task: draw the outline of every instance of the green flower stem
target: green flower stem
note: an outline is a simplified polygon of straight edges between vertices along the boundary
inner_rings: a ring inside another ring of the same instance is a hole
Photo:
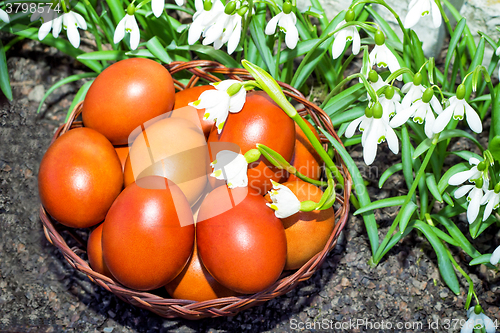
[[[376,266],[381,259],[383,253],[385,248],[389,242],[398,225],[405,207],[410,201],[418,185],[420,180],[425,173],[425,170],[429,162],[435,148],[438,142],[439,134],[434,137],[431,147],[428,150],[423,162],[422,163],[409,191],[403,204],[398,214],[392,224],[389,230],[377,251],[373,257],[373,262]]]
[[[247,38],[246,38],[249,25],[252,18],[253,6],[253,0],[248,0],[248,6],[249,10],[247,12],[246,17],[244,20],[241,39],[240,43],[244,46],[243,51],[245,59],[246,57],[247,47],[248,43]],[[240,51],[238,62],[240,62],[241,57],[241,53]]]
[[[469,276],[458,264],[453,257],[453,256],[444,242],[443,243],[445,248],[448,256],[454,267],[464,276],[467,281],[469,285],[469,294],[473,295],[476,301],[476,304],[479,304],[479,300],[476,294],[474,289],[474,285],[472,280]],[[466,309],[467,311],[468,309],[468,305]]]
[[[364,76],[360,73],[356,73],[351,75],[344,79],[329,93],[320,107],[323,108],[325,107],[330,99],[348,82],[356,78],[360,78],[363,82],[367,91],[370,95],[370,96],[375,103],[378,101],[378,97],[377,92],[375,92],[373,88],[368,82]],[[385,91],[385,86],[384,89],[381,89],[381,92]]]
[[[280,62],[279,62],[281,51],[283,40],[283,31],[282,33],[280,29],[278,31],[278,41],[276,57],[276,65],[275,69],[276,77],[278,77],[280,76],[279,65],[280,67]]]
[[[436,0],[435,2],[437,5],[445,23],[447,27],[448,31],[450,35],[453,35],[453,29],[445,12],[443,8],[440,0]]]
[[[298,68],[295,72],[294,76],[291,83],[291,86],[295,87],[295,85],[300,73],[304,67],[309,61],[309,60],[313,55],[317,48],[324,42],[330,38],[336,33],[347,27],[355,25],[359,26],[367,30],[372,32],[376,32],[376,28],[364,23],[356,21],[348,22],[342,26],[324,36],[310,49],[301,62]]]
[[[296,171],[294,175],[298,178],[304,181],[318,186],[322,186],[323,187],[328,185],[328,183],[326,182],[321,181],[312,179],[302,174],[298,171]]]

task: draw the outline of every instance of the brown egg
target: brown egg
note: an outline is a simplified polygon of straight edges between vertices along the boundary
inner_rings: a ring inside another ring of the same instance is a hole
[[[224,287],[215,280],[206,269],[199,259],[197,251],[197,247],[195,244],[193,254],[190,260],[182,272],[172,281],[165,286],[169,294],[174,298],[192,300],[199,302],[224,297],[235,296],[237,293]]]
[[[201,94],[202,93],[207,90],[215,90],[214,86],[208,85],[198,86],[185,89],[180,91],[175,94],[175,100],[174,109],[177,109],[188,106],[188,104],[197,100],[198,100]],[[204,119],[205,109],[196,109],[200,121],[206,138],[208,137],[212,128],[214,124],[214,120],[208,120]]]
[[[166,177],[178,185],[185,195],[191,205],[195,203],[204,191],[207,183],[207,172],[211,172],[209,162],[207,145],[204,135],[196,125],[185,119],[172,117],[160,120],[147,127],[136,139],[130,149],[129,157],[126,162],[124,174],[124,182],[127,187],[137,179],[150,175],[157,175]]]
[[[152,60],[141,58],[132,58],[116,62],[99,74],[90,87],[83,103],[82,117],[85,126],[94,129],[103,134],[115,145],[129,144],[129,136],[134,129],[151,119],[172,110],[175,98],[175,91],[172,79],[168,70],[158,63]]]
[[[310,259],[322,250],[330,237],[335,225],[335,220],[333,208],[320,211],[299,212],[287,218],[281,220],[285,229],[287,241],[287,257],[285,270],[298,269]],[[301,202],[308,200],[319,202],[324,192],[316,186],[300,180],[299,180],[284,183],[297,197]]]
[[[87,253],[90,265],[93,270],[110,278],[113,278],[112,275],[104,261],[102,250],[102,236],[103,224],[101,224],[93,230],[89,236],[87,246]]]
[[[294,148],[295,138],[295,132],[294,121],[280,108],[274,102],[265,92],[249,92],[243,109],[237,113],[230,113],[227,119],[221,134],[218,134],[217,129],[213,128],[208,140],[212,161],[216,159],[217,152],[224,149],[212,144],[216,143],[231,142],[239,146],[243,154],[249,150],[256,148],[257,143],[265,145],[282,155],[287,161],[291,160]],[[272,188],[271,180],[279,181],[286,172],[275,167],[262,156],[259,160],[250,164],[248,168],[248,186],[263,195]],[[221,184],[210,177],[210,181],[214,187]]]
[[[295,148],[291,163],[300,173],[312,179],[319,180],[321,173],[321,168],[323,165],[323,161],[311,144],[303,132],[297,124],[295,124],[296,134]],[[307,120],[306,123],[319,141],[320,138],[318,133],[315,129]],[[299,179],[294,175],[290,175],[287,181],[293,181]]]
[[[49,147],[42,160],[40,166],[38,180],[39,195],[42,203],[49,214],[59,222],[67,226],[77,228],[86,228],[97,224],[104,219],[109,208],[122,189],[123,183],[123,177],[119,159],[112,145],[103,135],[94,130],[87,128],[75,128],[62,135]]]
[[[282,272],[286,259],[286,237],[282,223],[275,216],[273,210],[266,206],[266,201],[263,196],[248,187],[229,190],[226,186],[221,186],[210,192],[201,205],[196,226],[196,233],[198,249],[201,260],[212,276],[225,287],[244,294],[256,293],[270,287],[279,277]]]
[[[124,145],[126,146],[115,146],[115,150],[120,160],[120,162],[122,166],[122,171],[124,170],[125,164],[127,158],[129,153],[129,149],[128,145]]]
[[[194,223],[189,204],[181,190],[175,184],[162,177],[152,176],[143,178],[123,190],[110,209],[103,226],[102,246],[105,262],[113,276],[121,283],[130,288],[138,290],[152,290],[165,285],[176,277],[182,270],[190,258],[194,244]]]

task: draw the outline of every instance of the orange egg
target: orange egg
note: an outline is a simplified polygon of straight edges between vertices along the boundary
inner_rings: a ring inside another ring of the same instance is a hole
[[[127,158],[129,153],[129,149],[128,145],[124,145],[126,146],[115,146],[115,150],[120,160],[120,162],[122,166],[122,170],[124,170],[125,164]]]
[[[180,91],[175,94],[175,100],[174,109],[177,109],[188,106],[188,104],[197,100],[198,100],[201,94],[202,93],[207,90],[214,90],[215,88],[211,85],[206,85],[202,86],[198,86],[185,89]],[[214,124],[214,120],[208,120],[204,119],[205,109],[196,109],[200,121],[206,138],[208,137],[212,128]]]
[[[300,173],[314,180],[319,180],[321,173],[321,168],[323,165],[323,161],[298,125],[295,123],[296,135],[295,148],[291,163]],[[306,123],[318,140],[320,139],[319,135],[315,128],[306,120]],[[298,180],[298,178],[294,175],[290,175],[288,181]]]
[[[172,79],[168,70],[158,63],[152,60],[141,58],[131,58],[116,62],[99,74],[92,84],[86,95],[83,105],[82,118],[85,126],[94,129],[103,134],[115,145],[129,144],[129,136],[134,129],[151,119],[172,110],[175,98],[175,91]]]
[[[193,254],[190,260],[182,272],[172,281],[165,286],[169,294],[174,298],[192,300],[199,302],[217,298],[233,296],[237,294],[237,293],[226,288],[217,282],[206,269],[199,259],[197,248],[195,244]]]
[[[178,185],[185,195],[192,206],[202,194],[207,184],[207,174],[210,170],[207,145],[202,130],[192,122],[185,119],[172,117],[159,120],[146,128],[136,139],[130,148],[129,157],[126,162],[124,173],[124,182],[127,187],[137,179],[150,175],[157,175],[166,177]]]
[[[112,275],[104,261],[102,250],[102,236],[103,224],[101,224],[93,230],[89,236],[87,246],[87,253],[90,265],[93,270],[108,277],[113,278]]]
[[[287,218],[281,220],[285,229],[287,244],[287,258],[285,268],[287,270],[298,269],[310,259],[324,248],[333,231],[335,224],[335,220],[333,207],[325,210],[306,212],[299,212]],[[299,180],[284,183],[297,197],[301,202],[308,200],[319,202],[323,194],[319,188],[312,184]]]
[[[279,277],[282,272],[286,259],[286,238],[283,226],[279,219],[275,217],[273,210],[266,206],[266,200],[256,191],[248,187],[231,189],[226,186],[221,186],[210,192],[201,205],[196,226],[196,235],[199,254],[202,262],[213,277],[224,286],[232,290],[245,294],[256,293],[270,287]]]
[[[123,190],[111,207],[103,225],[102,240],[102,248],[105,262],[113,276],[121,283],[130,288],[138,290],[152,290],[163,286],[175,278],[183,269],[190,257],[193,249],[195,232],[193,219],[190,207],[182,191],[174,184],[165,178],[156,176],[143,178]]]
[[[67,226],[77,228],[86,228],[95,225],[104,220],[106,213],[121,190],[123,185],[123,176],[119,159],[111,143],[101,134],[94,130],[87,128],[75,128],[60,136],[48,149],[41,162],[39,171],[38,184],[40,200],[49,214],[59,222]]]
[[[211,152],[211,161],[215,160],[218,150],[228,149],[212,145],[216,143],[231,142],[239,146],[243,154],[249,150],[256,148],[257,143],[263,144],[277,152],[288,161],[290,161],[294,150],[295,136],[294,121],[264,92],[251,92],[247,94],[245,105],[239,113],[230,113],[220,135],[215,127],[211,131],[208,141]],[[260,159],[248,165],[248,186],[263,195],[272,188],[271,179],[278,182],[286,172],[275,167],[262,156]],[[214,187],[220,184],[211,177],[210,181]]]

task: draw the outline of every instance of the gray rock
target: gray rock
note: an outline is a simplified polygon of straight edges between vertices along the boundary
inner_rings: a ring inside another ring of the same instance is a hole
[[[45,89],[43,85],[40,84],[35,86],[28,95],[28,98],[30,101],[39,102],[42,100],[45,93]]]

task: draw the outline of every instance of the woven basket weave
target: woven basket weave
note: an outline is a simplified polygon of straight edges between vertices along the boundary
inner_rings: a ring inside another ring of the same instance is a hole
[[[299,282],[309,279],[320,266],[330,250],[336,245],[338,237],[345,225],[349,214],[349,199],[352,181],[349,172],[337,153],[335,154],[336,162],[344,179],[345,186],[342,193],[337,195],[335,216],[336,220],[336,225],[324,249],[296,271],[290,272],[286,271],[272,286],[256,294],[222,298],[200,302],[178,299],[168,299],[151,293],[132,290],[92,270],[87,262],[78,255],[85,253],[86,245],[72,230],[54,221],[47,213],[41,204],[40,209],[40,216],[43,226],[45,235],[49,242],[59,248],[66,259],[72,267],[88,276],[90,280],[114,294],[127,303],[146,309],[166,318],[181,317],[188,319],[199,319],[209,317],[232,316],[243,310],[263,303],[286,293],[295,287]],[[173,76],[176,89],[181,90],[194,86],[200,78],[210,82],[221,81],[215,74],[221,74],[228,78],[239,80],[253,79],[245,69],[238,69],[228,68],[216,62],[199,60],[201,61],[175,62],[165,66]],[[316,125],[324,129],[337,140],[341,142],[334,130],[329,117],[317,106],[307,100],[299,91],[284,83],[279,83],[286,95],[304,106],[298,113],[302,116],[310,115]],[[72,128],[81,127],[83,123],[74,120],[82,113],[82,102],[74,109],[67,123],[61,126],[55,134],[52,141]],[[183,71],[192,74],[187,86],[175,79],[175,74]],[[79,242],[79,246],[70,248],[63,237],[71,236]],[[319,136],[325,148],[328,141],[324,135]]]

